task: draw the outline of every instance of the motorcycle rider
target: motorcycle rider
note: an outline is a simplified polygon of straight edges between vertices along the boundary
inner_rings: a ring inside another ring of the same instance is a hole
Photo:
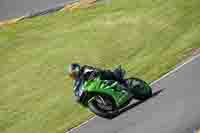
[[[122,82],[125,74],[125,70],[122,69],[121,66],[120,66],[113,71],[104,69],[97,68],[92,66],[86,65],[81,66],[81,65],[77,63],[73,63],[69,65],[68,72],[69,77],[71,78],[75,81],[74,84],[74,89],[75,95],[78,95],[78,92],[82,85],[83,85],[84,81],[95,79],[96,77],[100,77],[101,80],[105,80],[113,82],[114,81]]]

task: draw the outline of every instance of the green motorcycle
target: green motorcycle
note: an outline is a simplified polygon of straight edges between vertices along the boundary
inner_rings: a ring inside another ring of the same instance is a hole
[[[92,80],[86,81],[84,82],[81,88],[76,96],[78,103],[79,103],[85,107],[89,108],[92,112],[101,117],[108,118],[110,118],[118,114],[120,109],[124,108],[125,107],[129,104],[132,99],[141,100],[145,100],[151,97],[152,95],[152,90],[150,86],[144,81],[140,79],[136,78],[132,78],[124,79],[122,83],[120,83],[116,81],[104,80],[99,79],[101,78],[97,78]]]

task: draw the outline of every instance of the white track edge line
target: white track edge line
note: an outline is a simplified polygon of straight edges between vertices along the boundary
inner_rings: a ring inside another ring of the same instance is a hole
[[[162,76],[158,79],[154,81],[151,83],[149,84],[152,85],[166,77],[173,73],[177,71],[181,68],[187,64],[191,62],[197,58],[200,57],[200,54],[196,55],[192,57],[186,61],[182,64],[170,71]],[[76,129],[80,128],[81,127],[86,124],[93,119],[97,117],[95,116],[91,118],[79,125],[73,128],[66,132],[67,133],[69,133]]]
[[[157,80],[153,81],[150,85],[152,85],[161,80],[164,78],[165,78],[171,74],[177,71],[181,68],[187,64],[191,62],[197,58],[200,57],[200,54],[199,54],[197,55],[196,55],[192,57],[186,61],[182,64],[178,66],[172,70],[162,76]]]

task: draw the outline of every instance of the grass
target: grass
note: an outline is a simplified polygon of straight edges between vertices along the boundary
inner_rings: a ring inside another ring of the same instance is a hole
[[[173,68],[176,64],[182,60],[189,49],[200,47],[200,15],[199,0],[184,1],[180,0],[114,0],[108,5],[99,5],[85,10],[81,10],[70,13],[60,12],[23,21],[20,23],[5,27],[0,29],[0,131],[2,133],[61,133],[94,115],[87,110],[81,107],[74,102],[72,91],[72,82],[66,76],[67,65],[72,62],[79,62],[82,64],[88,64],[106,68],[113,68],[120,64],[127,70],[129,76],[135,76],[150,82],[156,79]]]

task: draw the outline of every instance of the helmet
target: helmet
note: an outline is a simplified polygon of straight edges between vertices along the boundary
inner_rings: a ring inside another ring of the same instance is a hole
[[[69,65],[68,73],[70,78],[75,79],[79,76],[80,71],[81,67],[78,63],[74,63]]]

